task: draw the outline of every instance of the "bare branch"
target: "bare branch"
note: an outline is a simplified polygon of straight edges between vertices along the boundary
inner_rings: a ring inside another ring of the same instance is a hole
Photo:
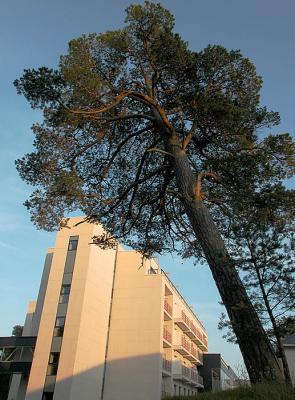
[[[150,152],[156,152],[161,153],[165,155],[170,155],[168,156],[175,157],[170,153],[165,151],[165,150],[158,148],[151,148],[145,151]]]

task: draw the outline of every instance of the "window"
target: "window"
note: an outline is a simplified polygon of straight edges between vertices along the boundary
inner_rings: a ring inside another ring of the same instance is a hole
[[[61,294],[69,294],[70,292],[70,286],[72,286],[68,284],[64,284],[63,286],[62,284],[61,290]]]
[[[148,274],[152,274],[150,275],[154,274],[158,274],[158,269],[155,269],[151,267],[150,268],[148,271]]]
[[[57,337],[61,337],[63,336],[65,320],[65,317],[57,317],[56,319],[54,331],[53,336]]]
[[[71,285],[65,284],[66,285],[62,285],[60,294],[59,303],[68,303],[70,290]]]
[[[47,373],[46,375],[49,376],[55,375],[57,374],[57,370],[58,366],[59,358],[60,353],[56,352],[51,352],[50,355],[48,364]]]
[[[53,398],[53,392],[43,392],[42,400],[52,400]]]
[[[76,251],[77,249],[78,243],[78,239],[74,238],[72,239],[70,238],[69,242],[68,251]]]

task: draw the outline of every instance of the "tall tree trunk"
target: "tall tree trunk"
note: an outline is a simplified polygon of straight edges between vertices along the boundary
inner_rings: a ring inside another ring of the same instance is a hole
[[[186,212],[196,236],[202,248],[205,255],[222,300],[225,306],[237,338],[238,342],[251,382],[256,383],[267,381],[283,382],[283,375],[279,364],[273,349],[235,268],[234,261],[230,258],[220,234],[207,208],[201,201],[196,198],[194,189],[196,178],[192,172],[185,150],[183,150],[176,135],[172,135],[167,141],[167,150],[174,157],[171,157],[177,180],[178,188],[182,196]]]

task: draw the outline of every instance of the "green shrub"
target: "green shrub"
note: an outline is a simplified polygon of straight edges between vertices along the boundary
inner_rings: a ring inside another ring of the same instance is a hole
[[[262,384],[260,385],[254,385],[250,387],[243,387],[231,390],[224,391],[212,393],[201,393],[196,397],[184,396],[174,397],[169,397],[164,400],[170,400],[174,399],[181,400],[235,400],[295,400],[295,389],[290,388],[283,385]]]

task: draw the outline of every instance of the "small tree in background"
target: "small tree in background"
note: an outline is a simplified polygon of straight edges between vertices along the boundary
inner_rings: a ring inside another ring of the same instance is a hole
[[[23,330],[23,326],[17,325],[15,325],[12,330],[12,336],[18,336],[16,337],[22,336]]]
[[[245,286],[255,308],[270,338],[274,340],[278,355],[282,361],[286,379],[291,385],[291,380],[286,359],[281,341],[289,328],[295,306],[295,284],[294,245],[295,195],[294,191],[285,189],[281,184],[268,179],[268,184],[258,193],[251,193],[248,197],[246,193],[234,204],[236,217],[230,219],[231,229],[227,239],[232,241],[232,254],[240,268]],[[223,313],[219,326],[220,330],[225,327],[230,328],[224,336],[230,341],[236,340],[232,330],[231,324]],[[271,174],[269,178],[274,178]]]
[[[250,61],[242,57],[239,51],[228,51],[220,46],[210,46],[200,53],[192,52],[173,30],[174,23],[173,16],[158,4],[145,2],[144,6],[134,5],[128,7],[125,29],[81,37],[70,42],[68,53],[61,58],[58,70],[51,70],[45,67],[35,70],[26,70],[21,78],[15,81],[18,92],[24,94],[33,107],[43,109],[44,123],[33,125],[35,151],[16,162],[21,177],[37,188],[26,203],[32,214],[32,220],[41,228],[56,229],[65,212],[80,209],[86,214],[86,221],[102,223],[110,234],[95,239],[98,244],[105,245],[118,238],[147,255],[175,250],[184,255],[204,256],[207,261],[232,324],[252,382],[282,380],[282,374],[272,347],[236,271],[236,261],[230,257],[218,228],[228,221],[227,209],[241,190],[259,192],[270,173],[279,180],[286,178],[294,168],[291,158],[295,147],[289,135],[271,136],[259,141],[257,131],[280,122],[278,115],[259,105],[259,92],[262,82]]]

